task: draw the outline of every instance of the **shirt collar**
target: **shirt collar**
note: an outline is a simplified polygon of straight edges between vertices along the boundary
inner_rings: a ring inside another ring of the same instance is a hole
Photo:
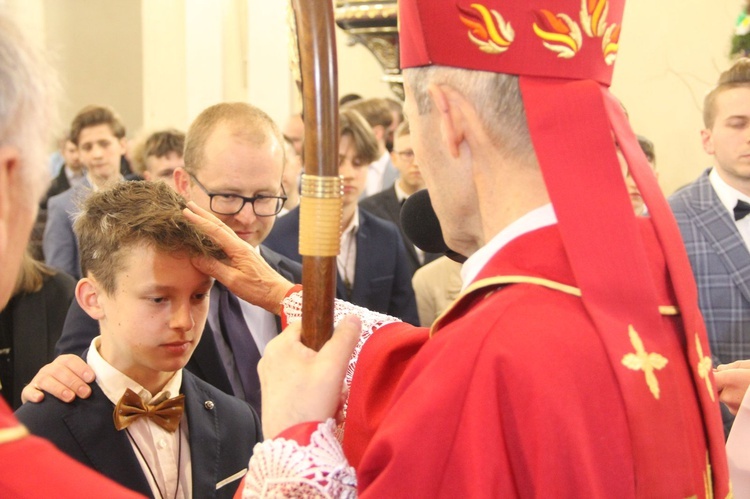
[[[341,238],[348,236],[357,232],[359,224],[359,210],[356,206],[352,219],[345,229],[341,232]]]
[[[732,215],[738,200],[742,200],[746,202],[750,202],[750,197],[742,193],[725,182],[718,173],[717,168],[713,168],[709,174],[709,181],[714,189],[721,202]]]
[[[95,373],[97,383],[109,400],[116,405],[122,396],[128,388],[135,392],[147,403],[156,400],[171,398],[179,394],[182,380],[182,369],[178,370],[159,393],[153,395],[141,385],[118,370],[103,358],[98,351],[101,339],[101,335],[92,340],[87,354],[86,361]]]
[[[401,187],[400,189],[399,183],[397,180],[394,184],[396,196],[398,201],[402,202],[408,198],[409,196]]]
[[[511,241],[529,232],[558,223],[551,204],[546,204],[527,213],[503,229],[482,247],[467,259],[461,270],[464,290],[473,281],[492,257]]]

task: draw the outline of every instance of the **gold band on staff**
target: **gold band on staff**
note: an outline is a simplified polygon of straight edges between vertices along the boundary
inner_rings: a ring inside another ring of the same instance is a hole
[[[328,257],[338,255],[340,248],[340,234],[343,202],[342,197],[342,182],[339,176],[320,176],[303,174],[301,184],[300,229],[299,251],[302,256],[317,256]]]

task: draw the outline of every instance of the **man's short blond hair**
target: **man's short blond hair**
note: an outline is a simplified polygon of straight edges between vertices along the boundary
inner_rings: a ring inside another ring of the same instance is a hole
[[[198,115],[189,128],[186,136],[184,153],[185,171],[195,175],[205,162],[205,145],[212,132],[220,125],[229,126],[232,134],[241,138],[249,144],[259,146],[264,144],[273,136],[278,142],[283,147],[283,136],[274,121],[262,110],[249,104],[240,102],[216,104],[206,109]]]
[[[716,111],[715,102],[718,95],[723,92],[730,89],[743,87],[750,88],[750,58],[742,58],[737,60],[732,67],[722,73],[719,78],[717,85],[707,94],[704,100],[703,113],[703,118],[705,129],[711,129],[714,124],[716,116]]]
[[[205,256],[224,258],[222,250],[198,228],[187,220],[182,212],[186,205],[184,199],[165,183],[159,182],[132,181],[119,183],[112,188],[94,192],[86,198],[74,223],[74,228],[79,244],[82,275],[95,278],[109,296],[116,290],[118,274],[123,271],[125,258],[133,247],[146,246],[162,253],[192,257]]]

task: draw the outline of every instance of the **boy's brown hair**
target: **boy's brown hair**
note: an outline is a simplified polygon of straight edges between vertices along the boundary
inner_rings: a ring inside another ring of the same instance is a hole
[[[96,279],[107,294],[112,294],[116,288],[116,278],[123,269],[124,256],[135,246],[144,245],[162,253],[185,255],[190,257],[201,256],[220,258],[225,256],[220,247],[184,217],[182,211],[185,207],[185,200],[171,188],[162,182],[131,181],[119,183],[110,189],[94,192],[86,198],[74,223],[74,230],[79,241],[82,274]]]
[[[104,124],[108,125],[112,131],[113,135],[119,139],[123,139],[126,134],[126,130],[119,116],[111,107],[90,105],[83,108],[74,118],[71,124],[70,139],[74,144],[79,145],[79,140],[81,131],[86,128]]]
[[[362,115],[372,128],[379,125],[387,129],[393,124],[393,117],[390,106],[386,100],[381,98],[371,98],[351,102],[344,107],[348,109],[354,109]]]
[[[349,135],[352,139],[356,152],[356,158],[364,164],[368,164],[378,159],[380,155],[376,138],[371,128],[363,116],[358,112],[350,108],[344,108],[340,111],[339,122],[339,132],[340,136]]]
[[[152,156],[158,158],[167,156],[172,152],[176,153],[179,157],[183,157],[185,145],[185,133],[176,129],[171,128],[152,133],[144,140],[139,141],[134,148],[132,156],[132,167],[134,172],[141,174],[147,170],[147,159]]]
[[[706,129],[712,129],[716,116],[715,103],[717,96],[724,91],[735,88],[742,87],[750,88],[750,58],[743,57],[737,60],[732,67],[722,73],[719,78],[717,85],[706,96],[704,100],[703,115],[704,125]]]

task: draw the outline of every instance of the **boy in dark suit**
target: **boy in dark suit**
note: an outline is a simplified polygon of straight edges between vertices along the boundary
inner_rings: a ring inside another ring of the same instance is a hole
[[[262,438],[258,416],[245,402],[221,392],[183,369],[201,338],[207,316],[212,279],[191,265],[191,258],[222,255],[219,249],[183,218],[184,200],[164,183],[128,182],[90,195],[74,225],[80,244],[83,275],[77,286],[75,295],[82,308],[99,323],[101,334],[93,340],[85,358],[97,376],[90,397],[67,404],[48,396],[42,404],[26,404],[16,414],[32,433],[45,437],[74,458],[131,489],[152,497],[232,497],[246,468],[254,444]]]

